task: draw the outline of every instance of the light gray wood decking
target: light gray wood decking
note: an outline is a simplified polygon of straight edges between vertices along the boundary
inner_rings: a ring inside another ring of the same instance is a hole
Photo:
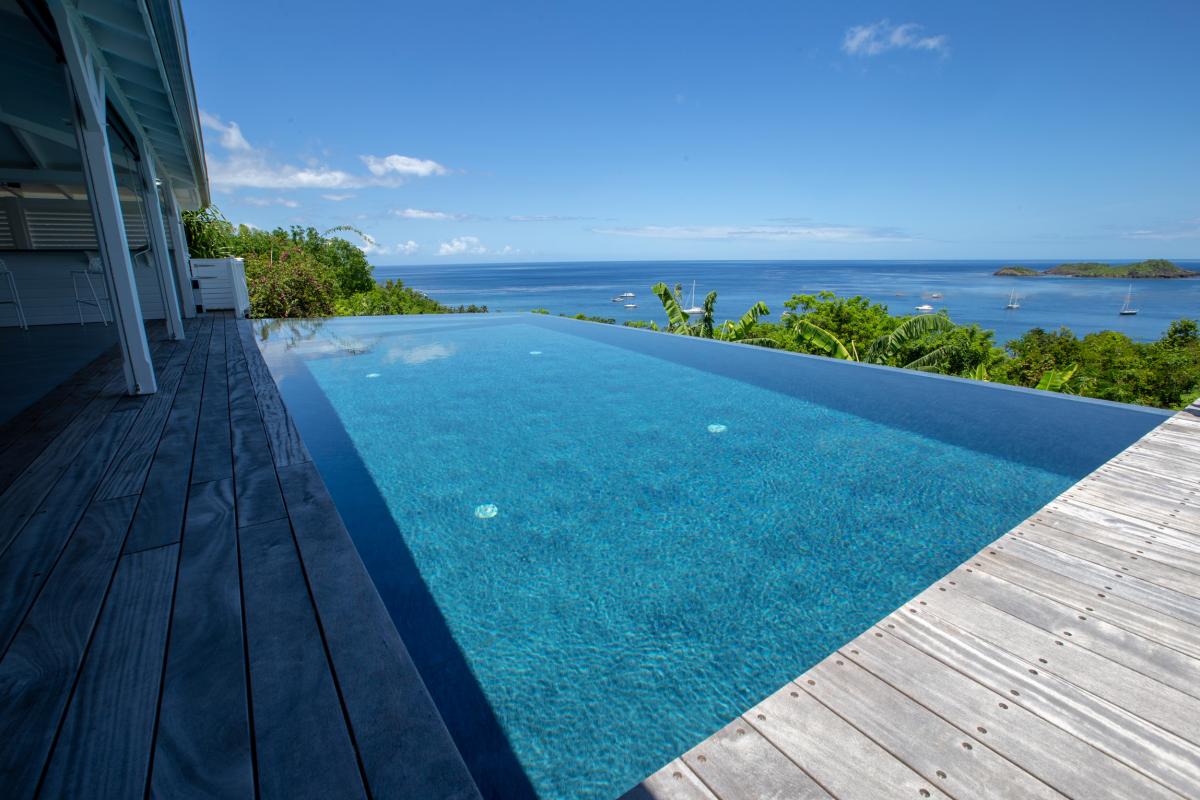
[[[1200,406],[1195,405],[1170,419],[889,616],[630,791],[626,798],[694,799],[793,798],[1159,798],[1200,797]]]

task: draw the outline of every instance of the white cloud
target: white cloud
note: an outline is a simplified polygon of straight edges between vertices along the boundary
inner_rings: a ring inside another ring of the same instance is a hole
[[[417,242],[410,240],[392,245],[382,245],[369,236],[364,236],[364,242],[358,245],[365,255],[411,255],[420,250],[420,246]]]
[[[519,250],[508,245],[498,248],[490,248],[482,244],[478,237],[472,236],[461,236],[440,244],[437,253],[440,256],[484,255],[486,254],[503,256],[520,254]]]
[[[217,116],[201,111],[200,120],[202,126],[218,132],[220,145],[226,150],[247,151],[253,149],[243,135],[239,126],[236,122],[225,123]]]
[[[949,54],[949,44],[947,35],[922,36],[922,26],[915,23],[907,23],[895,25],[884,19],[867,25],[855,26],[847,30],[842,43],[842,50],[848,54],[858,56],[876,56],[892,50],[903,49],[930,51],[945,56]]]
[[[588,217],[553,215],[511,215],[504,218],[508,221],[515,222],[548,222],[579,221],[593,219]]]
[[[217,157],[211,152],[206,154],[210,182],[217,192],[245,188],[276,190],[303,189],[345,190],[372,187],[397,187],[410,178],[447,174],[449,170],[437,162],[396,155],[381,157],[361,156],[370,174],[357,174],[323,165],[314,159],[303,165],[280,162],[264,150],[251,146],[236,122],[226,123],[214,115],[201,112],[203,126],[218,132],[218,143],[226,153],[224,157]],[[326,199],[348,199],[351,195],[330,194]]]
[[[738,239],[745,240],[798,241],[841,243],[886,242],[909,241],[909,237],[896,229],[834,225],[798,225],[702,226],[648,226],[593,229],[595,233],[646,238],[718,240]]]
[[[1176,224],[1153,228],[1146,228],[1128,231],[1122,234],[1123,238],[1138,240],[1153,240],[1164,241],[1184,239],[1200,239],[1200,218],[1190,220],[1183,220]]]
[[[427,177],[433,175],[444,175],[448,173],[449,169],[434,161],[393,154],[382,157],[377,157],[368,155],[360,157],[370,172],[376,176],[383,176],[392,173],[404,176]]]
[[[389,212],[395,216],[406,219],[434,221],[461,220],[466,218],[466,215],[454,213],[410,208],[404,209],[393,209]]]
[[[321,197],[327,200],[335,202],[341,202],[355,197],[355,195],[351,193],[339,194],[330,194],[322,194]]]
[[[281,206],[288,208],[298,208],[300,204],[296,201],[289,198],[279,197],[245,197],[240,200],[245,204],[258,207]]]
[[[438,256],[447,256],[471,254],[486,254],[488,251],[486,247],[482,245],[477,237],[473,236],[462,236],[440,244],[438,251]]]

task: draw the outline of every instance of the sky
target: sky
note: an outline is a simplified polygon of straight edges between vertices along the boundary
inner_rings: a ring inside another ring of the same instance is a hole
[[[901,2],[532,2],[264,2],[183,0],[214,201],[230,220],[262,227],[354,225],[370,238],[358,241],[375,265],[521,261],[683,259],[1042,259],[1200,258],[1200,2]]]

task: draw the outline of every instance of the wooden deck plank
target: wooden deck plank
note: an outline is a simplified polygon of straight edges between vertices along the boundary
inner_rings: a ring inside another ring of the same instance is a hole
[[[178,557],[178,546],[173,545],[125,555],[121,558],[46,770],[39,796],[46,798],[101,797],[121,798],[140,797],[146,792],[150,751],[158,702],[164,650]]]
[[[924,592],[911,608],[920,618],[927,614],[1024,661],[1025,669],[1056,676],[1076,687],[1092,693],[1171,732],[1195,745],[1200,741],[1200,700],[1186,693],[1074,644],[1074,636],[1069,641],[956,592]],[[1110,692],[1113,686],[1121,686],[1120,693]],[[1200,760],[1200,747],[1195,753]]]
[[[185,366],[192,353],[195,337],[180,343],[175,343],[156,359],[155,368],[159,378],[159,391],[145,399],[137,427],[122,444],[100,486],[97,495],[99,499],[108,499],[140,493],[143,486],[182,379]]]
[[[722,800],[760,800],[764,798],[788,798],[792,800],[827,800],[831,795],[754,729],[739,719],[725,727],[696,748],[683,755],[683,762]]]
[[[139,504],[126,546],[126,552],[134,552],[178,542],[181,538],[196,437],[212,320],[206,317],[204,325],[197,334],[191,356],[184,368],[182,377],[145,480],[143,493],[155,497],[155,502]]]
[[[1200,551],[1200,537],[1170,528],[1164,524],[1142,520],[1130,514],[1094,506],[1060,497],[1034,516],[1035,520],[1050,523],[1056,518],[1066,519],[1073,523],[1086,524],[1091,529],[1100,527],[1115,535],[1133,538],[1149,539],[1179,549]]]
[[[313,596],[321,616],[329,651],[371,792],[378,797],[418,797],[469,798],[479,796],[448,732],[361,561],[313,462],[302,462],[279,469],[288,510]],[[428,767],[416,773],[406,767],[415,762]]]
[[[345,798],[366,797],[352,741],[349,735],[287,519],[280,519],[239,529],[254,734],[260,790],[262,798]]]
[[[42,507],[32,518],[0,558],[0,653],[4,652],[16,630],[84,513],[97,483],[113,451],[134,424],[138,415],[134,410],[109,413],[96,429],[87,446],[60,480],[54,485]]]
[[[1075,609],[1076,614],[1108,622],[1156,643],[1200,659],[1200,628],[1181,621],[1159,615],[1151,608],[1116,597],[1097,598],[1095,588],[1066,577],[1025,560],[1001,553],[984,562],[984,566],[972,568],[1021,586]],[[1063,629],[1063,635],[1073,635],[1073,629]]]
[[[157,797],[249,798],[255,796],[249,723],[248,696],[232,478],[191,486],[167,656],[158,729],[154,747],[152,794]]]
[[[1133,548],[1132,552],[1097,542],[1086,537],[1076,536],[1065,530],[1060,529],[1052,530],[1027,522],[1012,533],[1026,541],[1084,560],[1111,571],[1120,571],[1133,578],[1195,598],[1200,599],[1200,575],[1164,562],[1145,557],[1145,550]]]
[[[62,385],[67,390],[59,402],[54,402],[53,409],[38,413],[39,405],[35,404],[8,424],[13,426],[10,440],[0,454],[0,493],[4,492],[96,395],[111,381],[120,374],[121,364],[116,352],[112,351],[97,359],[95,368],[83,379],[76,383]]]
[[[886,796],[947,798],[934,781],[927,780],[810,695],[788,686],[776,692],[743,715],[743,722],[755,729],[838,800],[873,800]]]
[[[1010,706],[1024,708],[1096,749],[1088,765],[1094,766],[1108,759],[1115,760],[1184,795],[1200,783],[1200,749],[1137,716],[1046,671],[1039,662],[1028,662],[999,647],[947,625],[920,611],[916,614],[898,613],[889,616],[883,626],[893,635],[1000,695],[1008,692]]]
[[[623,795],[620,800],[719,800],[681,759],[675,759]]]
[[[0,556],[39,507],[61,477],[66,473],[89,439],[115,405],[123,390],[123,376],[111,380],[20,475],[0,497]]]
[[[1200,575],[1200,546],[1193,550],[1177,546],[1170,540],[1156,535],[1152,529],[1135,533],[1083,521],[1072,515],[1048,511],[1029,519],[1015,531],[1018,535],[1033,525],[1054,532],[1060,531],[1120,550],[1129,555],[1136,555],[1150,561],[1171,565],[1196,575]]]
[[[960,568],[947,577],[955,580],[957,588],[948,586],[949,580],[941,581],[938,586],[949,591],[960,591],[975,599],[1056,636],[1058,640],[1071,642],[1195,697],[1200,697],[1200,660],[1154,642],[1095,616],[1088,611],[1086,620],[1079,620],[1079,609],[1075,609],[979,570],[968,573]],[[1069,630],[1072,635],[1064,638],[1063,631]]]
[[[196,484],[233,477],[232,447],[229,423],[229,394],[226,349],[227,327],[223,318],[217,318],[214,322],[208,353],[191,481]]]
[[[791,685],[790,692],[807,692],[874,741],[953,797],[1006,799],[1013,797],[1061,800],[1064,796],[1017,765],[990,749],[977,732],[964,732],[853,662],[840,658],[830,658],[820,663]],[[851,650],[850,656],[860,655],[856,650]],[[963,747],[964,742],[973,745],[970,749]]]
[[[1200,599],[1153,584],[1120,571],[1027,541],[1022,537],[1011,536],[1004,541],[1002,548],[1004,553],[1038,565],[1092,587],[1097,599],[1103,600],[1110,596],[1128,600],[1194,626],[1200,625]],[[1000,553],[990,550],[980,556],[981,561],[975,564],[980,566],[989,559],[997,557]]]
[[[0,743],[0,782],[7,796],[19,798],[32,797],[50,750],[79,667],[112,577],[134,509],[135,498],[121,498],[91,505],[52,572],[38,601],[24,621],[0,663]]]
[[[964,750],[986,746],[1060,792],[1074,798],[1177,798],[1176,793],[1099,751],[1091,745],[1019,705],[1008,687],[998,693],[890,634],[885,628],[874,628],[839,651],[842,659],[854,662],[955,726],[969,738],[963,738]]]
[[[17,467],[11,491],[0,494],[0,528],[0,713],[0,795],[11,796],[56,796],[368,796],[367,780],[375,786],[374,796],[479,797],[470,777],[416,673],[314,468],[298,458],[303,442],[288,447],[296,467],[306,466],[285,508],[272,453],[286,451],[264,428],[272,387],[254,386],[236,323],[225,315],[203,315],[182,344],[156,339],[152,351],[161,389],[154,395],[125,398],[119,361],[109,364],[105,384],[83,376],[22,418],[46,425],[41,453]],[[307,574],[287,513],[293,513],[314,568]],[[235,509],[243,511],[242,523],[277,514],[264,524],[236,529]],[[274,412],[284,434],[295,431],[281,403]],[[137,457],[153,446],[153,461]]]

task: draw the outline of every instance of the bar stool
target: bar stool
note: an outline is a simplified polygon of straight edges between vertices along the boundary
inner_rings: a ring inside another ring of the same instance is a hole
[[[99,296],[91,279],[97,276],[103,285],[104,269],[102,259],[88,251],[88,265],[86,269],[71,271],[76,307],[81,327],[84,323],[82,306],[86,305],[95,306],[105,327],[109,324],[100,300],[108,301],[107,290],[103,299]],[[87,290],[93,299],[80,298],[79,277],[85,281]]]
[[[25,330],[28,330],[28,325],[21,300],[17,289],[14,277],[4,261],[0,259],[0,276],[6,277],[9,290],[11,295],[11,299],[5,300],[0,300],[0,305],[5,305],[10,304],[14,306],[19,326]]]

